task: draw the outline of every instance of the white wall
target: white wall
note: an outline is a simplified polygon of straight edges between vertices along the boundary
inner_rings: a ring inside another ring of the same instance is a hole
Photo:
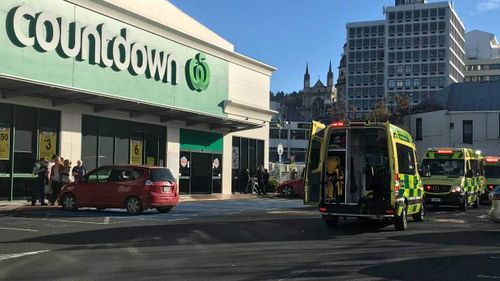
[[[416,136],[416,118],[422,118],[422,140],[415,140],[416,145],[419,158],[420,160],[428,148],[437,147],[470,147],[483,152],[483,155],[500,155],[500,142],[499,119],[500,111],[492,112],[449,112],[445,110],[411,115],[412,124],[412,135],[414,140]],[[463,120],[473,120],[473,145],[463,143]],[[408,116],[405,120],[404,128],[408,128]],[[453,129],[450,128],[450,123],[453,123]]]

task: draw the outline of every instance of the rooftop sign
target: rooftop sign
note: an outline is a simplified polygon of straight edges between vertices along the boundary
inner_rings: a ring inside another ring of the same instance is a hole
[[[220,103],[228,98],[228,62],[184,44],[178,43],[162,35],[150,31],[146,23],[136,23],[132,25],[121,19],[119,13],[107,16],[81,6],[60,0],[45,1],[25,0],[21,6],[17,0],[2,0],[0,6],[0,34],[0,76],[17,77],[24,79],[104,94],[109,97],[124,98],[204,112],[224,116]]]

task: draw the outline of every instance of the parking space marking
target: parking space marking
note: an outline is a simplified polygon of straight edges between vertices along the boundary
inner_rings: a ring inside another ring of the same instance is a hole
[[[22,257],[25,256],[29,256],[44,253],[49,252],[49,250],[42,250],[38,251],[26,252],[14,254],[4,254],[0,255],[0,261],[16,258]]]
[[[500,276],[495,276],[481,275],[477,275],[478,278],[493,279],[500,279]]]
[[[98,225],[105,225],[109,223],[101,222],[92,222],[88,221],[72,220],[53,219],[44,218],[40,220],[54,222],[71,223],[91,224]]]
[[[39,231],[34,229],[18,228],[14,228],[4,227],[0,227],[0,230],[4,230],[19,231],[32,232],[36,232]]]
[[[435,222],[442,223],[452,223],[461,224],[465,224],[465,221],[460,219],[439,219],[435,218],[437,219],[432,219],[430,220]]]

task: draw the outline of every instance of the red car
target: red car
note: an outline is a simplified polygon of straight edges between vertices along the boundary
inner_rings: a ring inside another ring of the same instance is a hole
[[[170,170],[163,167],[154,167],[130,165],[116,165],[112,166],[102,166],[86,174],[83,178],[79,180],[64,186],[59,195],[59,204],[65,210],[76,210],[81,207],[94,207],[99,209],[110,208],[126,208],[129,214],[138,214],[142,213],[144,209],[155,208],[161,213],[167,213],[178,204],[179,198],[177,186],[176,182]]]
[[[289,180],[282,183],[277,187],[277,192],[287,197],[296,196],[304,197],[304,180],[302,179],[297,179],[295,180]]]

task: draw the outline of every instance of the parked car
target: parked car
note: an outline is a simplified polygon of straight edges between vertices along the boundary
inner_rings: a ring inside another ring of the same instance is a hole
[[[178,204],[179,198],[178,190],[176,182],[171,172],[168,168],[130,165],[115,165],[113,166],[102,166],[90,172],[79,180],[64,186],[59,195],[59,205],[65,210],[76,210],[81,207],[94,207],[99,209],[110,208],[125,208],[131,214],[140,214],[146,209],[155,208],[161,213],[167,213]]]
[[[304,183],[303,179],[296,179],[294,180],[288,180],[278,185],[277,190],[278,193],[282,194],[287,197],[296,196],[304,197]]]
[[[496,222],[500,222],[500,185],[493,190],[493,191],[489,193],[489,198],[491,202],[491,207],[488,213],[490,219]]]

